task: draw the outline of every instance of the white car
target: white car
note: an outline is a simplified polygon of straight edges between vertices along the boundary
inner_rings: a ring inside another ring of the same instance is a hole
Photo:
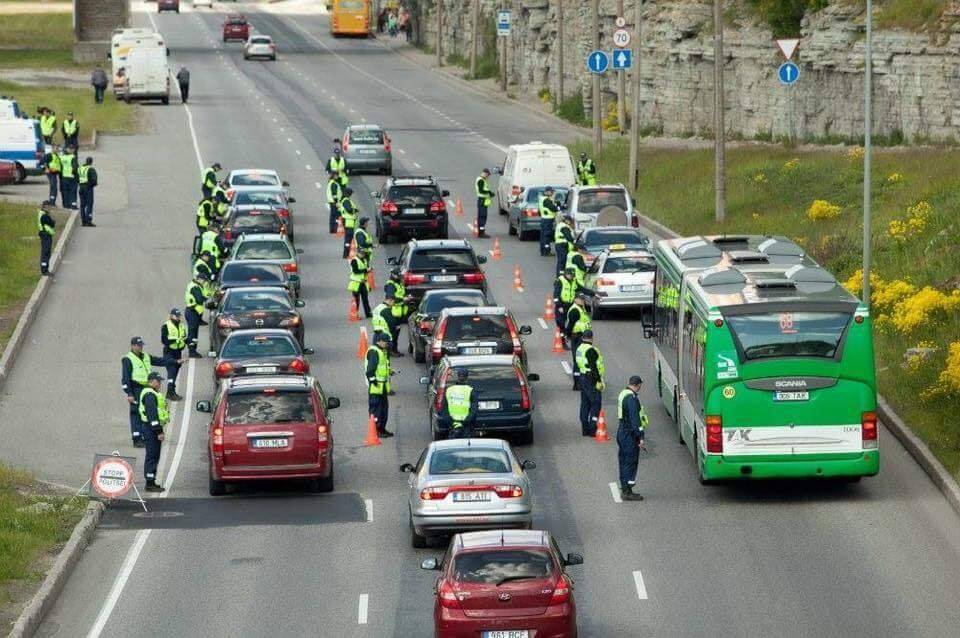
[[[656,265],[653,255],[645,250],[615,250],[611,249],[601,253],[587,272],[584,285],[592,294],[588,297],[587,304],[593,319],[599,319],[605,310],[613,308],[634,308],[652,305],[653,300]]]
[[[277,58],[277,48],[271,36],[259,34],[254,35],[250,35],[244,47],[244,59],[248,60],[252,58],[267,58],[275,61]]]
[[[197,8],[202,6],[207,7],[212,9],[213,5],[213,0],[193,0],[193,8]]]
[[[511,145],[508,149],[502,165],[494,167],[493,172],[500,175],[495,190],[501,215],[508,215],[508,210],[526,187],[547,185],[568,186],[576,183],[576,175],[573,161],[566,146],[556,144],[549,144],[539,141],[532,141],[528,143]]]
[[[281,179],[276,171],[267,169],[235,169],[229,173],[226,180],[228,185],[227,190],[228,198],[232,200],[234,193],[245,191],[278,192],[286,195],[289,183]]]
[[[564,214],[572,215],[575,225],[575,233],[596,226],[630,226],[636,228],[639,224],[639,217],[635,214],[634,202],[624,184],[611,185],[577,186],[570,189],[563,206]]]

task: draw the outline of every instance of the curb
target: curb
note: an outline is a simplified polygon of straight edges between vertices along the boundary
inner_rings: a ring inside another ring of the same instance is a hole
[[[33,323],[40,306],[53,282],[52,277],[41,277],[28,301],[0,358],[0,388],[2,388],[11,372],[16,359],[24,343],[29,326]],[[57,243],[52,253],[50,264],[50,270],[55,275],[67,245],[76,227],[79,212],[71,210],[69,219],[63,230],[62,237]]]
[[[885,426],[895,436],[944,496],[953,509],[960,515],[960,484],[949,472],[930,450],[926,443],[917,437],[905,422],[893,409],[882,396],[877,394],[877,412]],[[664,225],[638,212],[642,224],[664,237],[675,238],[680,236]]]
[[[40,588],[32,598],[15,623],[9,635],[10,638],[26,638],[34,635],[44,617],[56,600],[85,549],[89,544],[105,509],[103,502],[95,501],[89,503],[83,517],[75,527],[69,539],[46,576]]]

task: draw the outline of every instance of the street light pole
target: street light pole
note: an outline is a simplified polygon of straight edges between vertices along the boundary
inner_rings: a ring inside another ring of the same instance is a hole
[[[863,259],[862,270],[863,274],[862,287],[863,291],[862,296],[863,301],[869,309],[871,293],[870,286],[871,254],[871,178],[872,130],[872,0],[866,0],[866,32],[865,55],[864,98],[864,157],[863,194]]]
[[[723,68],[723,0],[714,0],[714,10],[715,32],[714,41],[715,69],[714,78],[715,106],[714,123],[715,147],[715,220],[722,223],[725,218],[725,133],[724,110],[725,106]]]
[[[592,112],[593,134],[593,154],[595,159],[600,154],[602,147],[600,83],[600,74],[594,73],[592,79]],[[593,33],[593,50],[599,50],[600,44],[599,15],[599,0],[592,0],[592,5],[591,9]]]
[[[437,67],[443,66],[442,49],[442,8],[443,0],[436,0],[437,14],[437,33],[436,56]]]
[[[626,129],[626,80],[625,71],[617,71],[617,111],[619,131],[621,135],[625,133]],[[624,0],[617,0],[617,17],[620,18],[624,17]],[[641,0],[635,0],[639,3]]]
[[[556,103],[559,104],[563,102],[564,96],[564,0],[558,0],[557,18],[558,18],[557,40],[558,58],[558,83]]]
[[[631,111],[631,130],[629,172],[631,187],[634,193],[639,185],[639,165],[640,123],[640,97],[641,83],[640,79],[641,65],[642,10],[643,6],[642,0],[635,0],[635,22],[633,56],[634,60],[634,67],[632,71],[632,89],[633,99]]]

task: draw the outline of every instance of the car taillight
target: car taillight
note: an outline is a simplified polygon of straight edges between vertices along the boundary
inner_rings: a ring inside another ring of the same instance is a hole
[[[223,454],[223,431],[221,427],[217,427],[212,430],[211,444],[212,442],[213,452],[215,454]]]
[[[514,355],[520,355],[522,350],[518,332],[512,318],[508,316],[506,319],[506,323],[511,335],[513,350]]]
[[[290,273],[294,273],[298,272],[298,265],[294,262],[287,262],[282,265],[283,271]]]
[[[228,189],[225,194],[228,200],[232,200],[235,193],[235,189]]]
[[[277,213],[279,217],[285,218],[289,218],[290,212],[289,214],[289,210],[285,208],[280,208],[282,209],[277,209]]]
[[[433,325],[433,321],[422,321],[419,323],[419,327],[421,331],[428,331],[432,329]]]
[[[523,496],[523,491],[521,487],[517,485],[497,485],[492,488],[499,498],[519,498]]]
[[[229,318],[225,317],[220,317],[217,321],[218,327],[223,328],[239,328],[240,326],[239,322]]]
[[[438,213],[445,212],[445,204],[441,201],[437,201],[430,204],[430,211],[434,213]]]
[[[519,196],[522,190],[520,185],[512,185],[511,192],[511,196],[515,197]]]
[[[328,443],[329,434],[328,429],[326,425],[318,425],[317,434],[318,432],[318,442],[323,443]]]
[[[218,378],[222,378],[233,374],[234,369],[231,363],[227,362],[220,362],[215,368],[215,373]]]
[[[531,400],[528,387],[523,378],[523,376],[520,370],[516,370],[516,375],[520,386],[521,396],[521,409],[528,410],[531,408]]]
[[[299,316],[295,316],[284,319],[279,322],[279,327],[294,327],[300,325],[300,321],[301,321]]]
[[[398,208],[395,202],[387,200],[382,203],[380,209],[382,213],[391,214],[398,212]]]
[[[569,581],[565,575],[561,575],[557,582],[548,605],[559,605],[569,602],[571,589]]]
[[[639,228],[639,217],[635,214],[634,214],[631,219],[631,226],[634,228]]]
[[[861,436],[863,449],[876,449],[878,446],[878,426],[876,413],[872,411],[862,412],[861,422],[862,422]]]
[[[462,279],[464,283],[473,284],[483,283],[485,279],[484,273],[480,272],[476,272],[472,273],[466,273],[462,275]]]
[[[720,416],[716,415],[708,415],[706,418],[706,440],[708,453],[723,453],[722,420]]]
[[[349,144],[348,138],[345,136],[342,141],[341,145],[342,151],[344,153],[348,150]]]
[[[301,374],[305,374],[309,372],[310,368],[309,364],[303,359],[298,357],[291,361],[291,362],[288,366],[288,371],[297,373]]]
[[[539,215],[539,210],[536,208],[528,208],[524,210],[523,215],[526,217],[538,217]]]
[[[447,320],[443,319],[440,323],[435,332],[431,350],[434,360],[438,360],[441,355],[443,339],[446,327]],[[439,411],[440,405],[438,401],[437,408]],[[437,396],[443,395],[441,391]]]
[[[427,276],[423,274],[417,274],[408,272],[404,274],[404,284],[407,285],[424,284],[427,280]]]
[[[597,286],[612,286],[616,285],[615,280],[607,278],[602,278],[597,281]]]
[[[450,487],[432,487],[421,490],[419,499],[429,501],[442,500],[446,498],[450,491]]]
[[[452,584],[444,578],[438,589],[438,599],[441,606],[450,609],[460,609],[460,599]]]

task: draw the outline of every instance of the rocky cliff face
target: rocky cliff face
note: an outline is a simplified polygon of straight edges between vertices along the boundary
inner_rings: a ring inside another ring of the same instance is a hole
[[[839,2],[806,17],[802,26],[800,48],[795,58],[802,75],[794,88],[782,87],[775,72],[782,59],[769,29],[750,19],[736,19],[725,27],[725,86],[728,134],[750,138],[787,136],[792,122],[800,139],[858,138],[863,133],[864,14],[856,3]],[[916,141],[953,141],[960,137],[960,0],[949,4],[941,28],[932,34],[891,30],[874,32],[874,117],[876,134]],[[642,126],[669,135],[709,134],[713,127],[713,34],[712,4],[694,0],[646,0],[640,61]],[[564,49],[565,93],[589,92],[590,77],[585,71],[585,57],[592,48],[590,0],[481,0],[481,15],[491,21],[499,5],[512,9],[514,26],[508,57],[509,80],[516,92],[557,91],[557,3],[564,1]],[[444,6],[443,46],[446,53],[458,51],[467,56],[471,37],[470,0],[441,0]],[[609,51],[617,5],[615,0],[600,1],[601,47]],[[427,45],[436,43],[435,0],[425,3],[424,37]],[[603,78],[604,108],[614,97],[615,75],[609,72]],[[624,0],[626,18],[632,31],[635,0]]]

